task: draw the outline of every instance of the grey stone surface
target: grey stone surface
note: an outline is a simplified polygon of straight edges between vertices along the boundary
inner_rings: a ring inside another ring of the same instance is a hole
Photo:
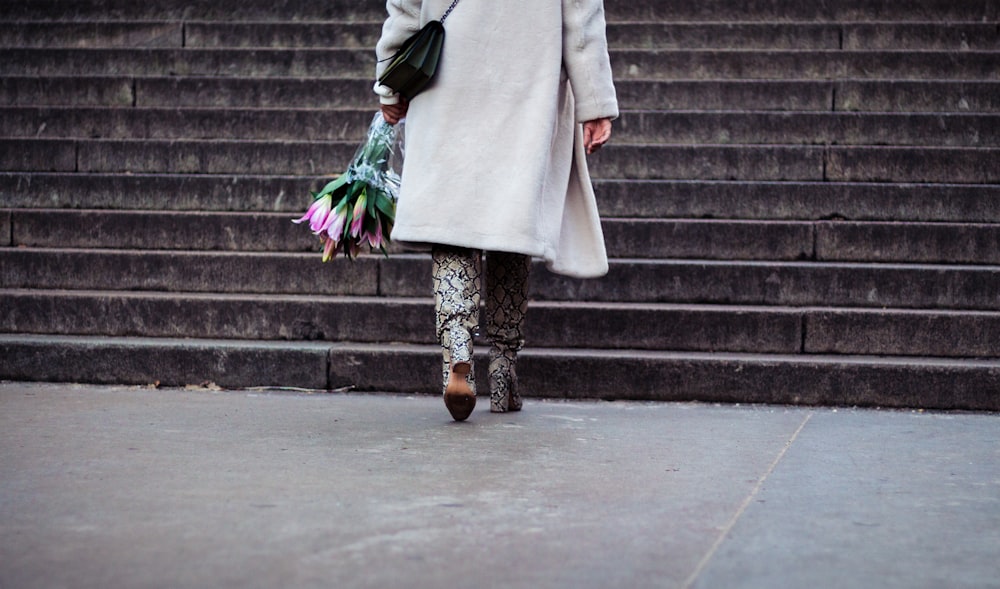
[[[180,386],[210,382],[229,387],[250,386],[285,386],[328,389],[329,345],[300,341],[293,346],[260,341],[132,338],[83,338],[68,336],[40,336],[20,335],[13,337],[0,335],[0,349],[3,353],[0,378],[15,380],[33,380],[57,382],[83,382],[117,384]]]
[[[358,147],[358,141],[323,142],[293,141],[282,142],[225,140],[80,140],[79,170],[85,172],[200,174],[237,174],[243,171],[252,171],[256,174],[296,175],[319,176],[339,172],[350,162]]]
[[[317,47],[333,47],[373,49],[381,34],[381,22],[375,21],[360,23],[334,22],[310,22],[250,23],[201,21],[185,23],[185,46],[204,48]]]
[[[696,110],[657,110],[625,111],[615,124],[615,143],[690,144],[804,144],[920,146],[993,147],[1000,145],[1000,114],[964,113],[933,114],[919,113],[720,112]],[[355,108],[330,110],[305,109],[205,108],[145,107],[132,109],[36,106],[0,108],[0,133],[8,137],[132,139],[139,137],[149,140],[176,139],[219,139],[297,141],[363,141],[374,112],[369,100]]]
[[[3,140],[4,151],[0,151],[0,169],[8,171],[74,172],[77,168],[77,146],[75,140],[27,139],[12,138]]]
[[[354,261],[338,258],[323,266],[319,253],[285,254],[256,254],[225,252],[173,252],[169,251],[135,252],[124,250],[51,250],[24,248],[0,250],[4,271],[0,278],[0,285],[6,288],[106,289],[181,292],[244,293],[338,295],[375,295],[379,286],[378,259],[372,255]]]
[[[823,355],[538,348],[531,347],[521,352],[518,370],[525,397],[540,398],[675,401],[897,407],[939,409],[1000,410],[1000,362],[996,359],[958,359]],[[117,338],[16,334],[0,335],[0,379],[70,382],[183,385],[212,381],[228,387],[267,386],[303,386],[312,388],[403,392],[440,393],[441,357],[439,345],[243,341],[152,338]],[[486,346],[478,346],[477,382],[486,383]]]
[[[876,49],[995,50],[998,43],[995,27],[986,23],[886,23],[876,24],[764,23],[616,22],[613,15],[607,29],[609,46],[623,48],[808,49],[832,49],[865,50]],[[202,21],[185,23],[185,47],[248,47],[374,47],[380,32],[380,22],[362,23],[235,23]],[[120,42],[112,36],[107,43]]]
[[[96,139],[211,139],[222,138],[246,140],[265,139],[276,141],[348,140],[358,145],[365,137],[374,113],[372,105],[350,111],[342,110],[286,109],[150,108],[109,108],[55,107],[50,106],[6,108],[0,110],[0,132],[9,137],[76,137]]]
[[[756,0],[735,5],[725,0],[713,0],[694,4],[677,0],[607,0],[606,9],[610,20],[643,19],[670,21],[792,21],[847,22],[875,20],[916,21],[989,21],[997,19],[998,8],[990,2],[967,2],[957,3],[945,0],[933,0],[904,5],[888,0],[852,0],[834,3],[802,3],[795,0]],[[65,19],[133,19],[282,21],[291,13],[301,18],[316,20],[378,21],[384,18],[384,8],[381,4],[363,5],[347,0],[323,1],[311,0],[285,0],[280,4],[281,10],[276,12],[274,3],[263,0],[225,0],[189,2],[171,1],[152,6],[121,0],[36,0],[28,4],[11,2],[6,16],[12,19],[52,18],[55,14]]]
[[[179,22],[126,22],[51,23],[28,22],[8,23],[0,22],[0,47],[72,47],[77,48],[100,47],[157,48],[170,47],[182,47],[184,42],[184,24]]]
[[[1000,587],[1000,565],[995,557],[1000,535],[1000,488],[995,415],[940,415],[856,411],[822,412],[816,412],[761,486],[760,492],[748,503],[692,587],[792,587],[977,588]]]
[[[922,112],[1000,112],[1000,81],[992,80],[960,81],[912,80],[884,80],[874,81],[860,80],[856,81],[840,81],[836,83],[835,109],[849,111]]]
[[[803,350],[809,353],[828,354],[909,355],[943,357],[977,357],[1000,358],[1000,312],[965,312],[903,311],[883,310],[826,310],[806,314],[803,344]]]
[[[319,190],[326,179],[322,177],[244,175],[78,174],[17,173],[0,173],[0,198],[11,207],[33,208],[42,207],[77,209],[156,210],[179,211],[281,211],[301,214],[310,202],[309,192]]]
[[[984,147],[1000,145],[1000,115],[983,114],[849,113],[798,112],[794,113],[764,112],[719,112],[650,110],[625,112],[615,123],[615,141],[624,143],[715,144],[807,144],[923,146],[927,145]]]
[[[739,108],[743,109],[785,111],[829,111],[833,100],[834,85],[831,81],[817,80],[646,80],[620,78],[615,80],[616,91],[620,106],[627,109],[709,109],[722,110]]]
[[[12,211],[8,210],[0,210],[0,242],[5,246],[9,246],[13,245],[11,220],[12,218]]]
[[[1000,167],[996,166],[1000,152],[998,148],[920,147],[862,147],[858,146],[846,147],[833,146],[829,148],[826,158],[825,178],[834,181],[888,182],[969,183],[1000,184]]]
[[[988,223],[1000,223],[1000,185],[915,184],[674,180],[597,180],[594,185],[603,217],[702,219],[816,220],[830,219]],[[309,202],[308,192],[320,189],[324,178],[307,176],[114,174],[64,174],[0,172],[0,197],[7,206],[19,208],[44,207],[78,209],[233,211],[283,211],[291,214],[300,213]]]
[[[903,261],[929,263],[943,263],[1000,264],[1000,225],[991,224],[907,223],[879,223],[823,222],[816,225],[816,258],[821,260],[888,261]]]
[[[991,51],[966,51],[957,62],[949,51],[896,52],[876,51],[797,51],[659,50],[610,48],[613,70],[618,78],[667,79],[787,79],[789,72],[799,72],[800,79],[883,79],[923,79],[937,77],[956,80],[973,79],[995,80],[1000,76],[995,67],[995,53]],[[369,77],[373,70],[371,49],[311,48],[265,49],[35,49],[6,48],[7,59],[0,66],[0,73],[7,75],[123,75],[161,76],[170,74],[187,76],[306,77]]]
[[[652,22],[616,22],[612,19],[607,28],[608,46],[619,48],[676,49],[834,49],[840,46],[840,27],[833,24],[803,23],[750,23],[746,22],[732,23]]]
[[[468,423],[451,422],[437,397],[310,395],[257,391],[162,390],[7,383],[0,385],[0,499],[0,584],[13,587],[416,587],[773,587],[777,586],[996,587],[999,570],[992,548],[998,539],[996,416],[638,403],[528,402],[521,414],[492,415],[478,410]]]
[[[806,309],[714,305],[612,304],[533,302],[525,329],[526,339],[532,347],[732,352],[926,356],[931,357],[1000,357],[996,333],[1000,332],[1000,313],[975,311]],[[0,290],[5,302],[0,329],[6,333],[111,336],[222,338],[261,340],[433,343],[433,310],[430,298],[323,297],[315,295],[243,295],[152,293],[126,293],[111,291]]]
[[[536,263],[531,284],[532,296],[538,300],[606,302],[875,307],[959,309],[994,311],[1000,309],[1000,294],[995,287],[1000,268],[993,266],[787,262],[684,260],[613,260],[606,278],[583,280],[548,273],[541,262]],[[189,252],[12,248],[0,251],[5,271],[0,277],[2,288],[47,288],[144,290],[186,292],[424,297],[430,290],[430,260],[426,254],[398,254],[386,259],[378,255],[365,255],[352,262],[340,257],[324,266],[318,253]]]
[[[1000,309],[1000,295],[996,288],[1000,268],[993,266],[928,266],[900,264],[868,264],[796,262],[734,262],[687,260],[613,260],[607,277],[593,280],[579,280],[544,272],[540,263],[532,281],[532,296],[544,300],[573,300],[649,302],[690,302],[724,304],[767,304],[801,306],[885,307],[996,310]],[[416,278],[429,275],[429,271],[399,259],[382,262],[381,283],[385,292],[406,296],[414,291],[413,284],[426,289]]]
[[[816,181],[824,178],[824,148],[815,146],[755,145],[729,145],[613,144],[590,157],[589,165],[595,177],[610,179],[636,179],[649,180],[664,179],[739,180],[770,181],[779,180]]]
[[[958,51],[973,50],[997,50],[1000,46],[1000,39],[994,23],[876,23],[852,24],[843,27],[843,48],[849,50],[889,49],[894,50],[925,50],[929,49]]]
[[[134,104],[133,81],[127,77],[83,77],[61,76],[5,76],[0,76],[0,104],[11,105],[65,105],[69,104],[91,106],[130,106]]]
[[[896,221],[951,221],[995,223],[1000,220],[1000,185],[848,183],[817,182],[680,181],[599,180],[594,184],[602,214],[609,217],[756,219],[788,220],[803,219],[842,219]]]
[[[808,223],[759,222],[652,219],[604,219],[602,224],[608,255],[617,258],[672,258],[792,260],[813,258],[814,227]]]
[[[953,80],[974,79],[997,80],[1000,75],[995,66],[996,59],[994,51],[975,51],[963,52],[961,60],[955,60],[952,52],[946,51],[895,52],[879,51],[777,51],[665,50],[611,49],[613,71],[618,78],[668,79],[787,79],[790,72],[796,72],[798,79],[949,79]],[[198,67],[210,67],[199,63]]]
[[[201,107],[212,106],[225,107],[338,108],[371,105],[372,93],[371,83],[367,79],[309,78],[280,77],[272,78],[237,78],[204,76],[190,77],[183,76],[157,77],[136,77],[136,101],[138,106],[190,106]]]
[[[51,210],[30,209],[13,211],[17,225],[13,245],[32,247],[91,248],[144,250],[171,250],[262,251],[318,251],[319,240],[308,228],[308,224],[293,224],[292,219],[302,216],[290,213],[166,212],[104,210],[97,211]],[[308,204],[308,196],[304,191],[301,195],[302,210],[296,212],[304,213]]]

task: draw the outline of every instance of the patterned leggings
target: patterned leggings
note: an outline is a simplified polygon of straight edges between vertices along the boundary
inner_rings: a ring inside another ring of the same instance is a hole
[[[486,253],[486,307],[487,337],[491,344],[490,352],[489,378],[492,412],[516,411],[522,408],[515,368],[517,354],[524,345],[522,328],[527,309],[527,291],[531,257],[520,254],[490,251]],[[443,349],[443,386],[446,385],[452,363],[473,362],[473,337],[478,328],[482,285],[482,256],[479,250],[441,246],[435,246],[433,250],[433,284],[435,300],[437,337]],[[475,393],[475,371],[471,370],[466,378]]]

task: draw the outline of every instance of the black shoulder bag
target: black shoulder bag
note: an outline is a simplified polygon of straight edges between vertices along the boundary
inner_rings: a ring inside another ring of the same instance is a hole
[[[390,88],[410,101],[427,87],[436,72],[439,63],[445,35],[443,23],[460,0],[454,0],[439,20],[429,22],[419,31],[405,41],[398,52],[394,55],[378,81],[382,85]]]

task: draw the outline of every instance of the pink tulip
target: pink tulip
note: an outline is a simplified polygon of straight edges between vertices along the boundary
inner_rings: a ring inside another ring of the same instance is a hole
[[[324,231],[328,225],[327,220],[331,211],[332,201],[332,197],[329,195],[316,199],[310,207],[304,216],[293,221],[295,223],[301,223],[308,220],[311,228],[314,233],[318,234]]]
[[[337,241],[328,237],[324,233],[324,245],[323,252],[322,261],[325,262],[329,261],[333,256],[337,247],[338,243]]]
[[[343,234],[344,227],[346,223],[346,206],[342,206],[334,210],[330,216],[330,222],[326,231],[329,238],[337,242],[339,242]]]
[[[370,247],[375,248],[381,247],[383,241],[382,226],[381,222],[376,222],[376,230],[373,236],[370,232],[368,235],[368,239]]]
[[[366,193],[362,192],[358,198],[353,211],[353,220],[350,229],[350,235],[353,237],[359,237],[362,231],[364,221],[366,205]]]

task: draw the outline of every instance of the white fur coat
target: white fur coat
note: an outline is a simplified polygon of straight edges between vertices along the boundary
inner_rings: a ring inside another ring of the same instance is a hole
[[[603,236],[582,142],[581,122],[606,117],[617,118],[618,109],[608,55],[603,0],[462,0],[445,22],[446,37],[440,66],[433,84],[411,102],[406,120],[405,161],[393,240],[405,242],[437,243],[487,250],[515,252],[544,258],[551,271],[580,278],[605,275],[608,266]],[[393,55],[403,41],[429,20],[439,19],[452,0],[387,0],[388,16],[376,51],[380,60]]]

